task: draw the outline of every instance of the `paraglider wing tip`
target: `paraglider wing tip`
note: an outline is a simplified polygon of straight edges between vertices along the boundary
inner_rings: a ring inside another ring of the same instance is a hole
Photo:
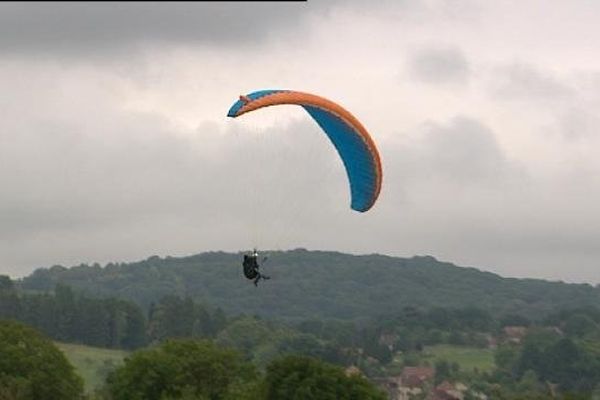
[[[230,117],[234,118],[238,116],[238,113],[241,108],[253,100],[249,97],[245,95],[240,95],[238,100],[230,109],[227,115],[229,117]]]
[[[236,102],[229,110],[227,114],[228,117],[230,117],[234,118],[238,116],[238,112],[241,107],[241,106],[240,102]]]

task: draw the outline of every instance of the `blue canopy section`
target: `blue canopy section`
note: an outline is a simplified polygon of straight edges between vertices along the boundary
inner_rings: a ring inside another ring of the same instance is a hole
[[[302,105],[324,131],[332,142],[343,161],[350,184],[351,192],[351,208],[356,211],[362,212],[366,211],[371,207],[376,191],[376,173],[375,162],[372,154],[359,133],[351,126],[335,115],[320,108],[312,106]]]
[[[268,95],[274,93],[280,92],[283,90],[261,90],[248,94],[247,97],[251,100],[255,100],[266,95]],[[241,100],[237,100],[228,112],[227,116],[230,117],[235,117],[240,108],[244,106],[245,103]]]

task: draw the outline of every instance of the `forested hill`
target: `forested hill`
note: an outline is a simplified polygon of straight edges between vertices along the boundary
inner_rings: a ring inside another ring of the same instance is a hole
[[[145,307],[165,295],[189,296],[210,305],[222,307],[226,312],[233,314],[242,313],[293,319],[320,318],[354,319],[392,313],[409,306],[424,307],[479,307],[498,314],[520,314],[532,318],[538,318],[558,309],[592,305],[600,307],[600,288],[585,284],[569,284],[531,279],[504,278],[494,274],[438,261],[432,257],[401,258],[378,255],[357,256],[333,252],[298,250],[271,253],[263,271],[273,279],[259,283],[258,288],[243,277],[241,269],[241,253],[210,252],[187,257],[151,257],[141,262],[100,265],[83,265],[67,268],[60,266],[37,270],[19,283],[24,290],[51,291],[59,281],[91,295],[114,296],[130,299]]]

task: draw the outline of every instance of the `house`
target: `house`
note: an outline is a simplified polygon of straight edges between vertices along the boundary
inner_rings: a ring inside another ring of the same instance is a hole
[[[506,326],[503,330],[504,334],[509,342],[516,343],[521,343],[521,342],[526,335],[527,333],[527,328],[523,326]]]
[[[467,389],[465,385],[461,384],[453,385],[447,381],[443,381],[430,392],[426,400],[464,400],[464,393]]]
[[[375,378],[371,380],[386,392],[390,400],[411,400],[418,396],[422,396],[431,386],[435,373],[434,368],[428,367],[404,367],[401,374],[397,376],[391,376],[383,378]]]
[[[403,386],[411,388],[421,387],[428,381],[432,380],[435,375],[435,371],[434,368],[428,367],[404,367],[400,379]]]
[[[402,386],[401,381],[401,376],[395,376],[397,377],[375,378],[371,380],[386,393],[389,400],[409,400],[413,399],[417,396],[421,395],[424,391],[418,387],[409,388],[411,387]]]

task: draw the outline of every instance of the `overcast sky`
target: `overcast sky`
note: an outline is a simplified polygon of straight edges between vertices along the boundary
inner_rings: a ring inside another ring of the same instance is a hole
[[[342,1],[310,0],[306,2],[157,3],[0,3],[0,272],[18,278],[39,267],[142,260],[152,255],[183,256],[211,250],[239,251],[250,248],[289,249],[300,247],[364,254],[375,253],[406,257],[424,255],[509,276],[600,283],[600,23],[600,3],[592,0],[476,1],[472,0]],[[340,158],[313,120],[298,106],[271,107],[232,120],[225,115],[240,94],[267,88],[286,88],[316,93],[340,103],[362,121],[380,148],[384,171],[383,189],[377,205],[364,215],[351,210],[348,183]]]

